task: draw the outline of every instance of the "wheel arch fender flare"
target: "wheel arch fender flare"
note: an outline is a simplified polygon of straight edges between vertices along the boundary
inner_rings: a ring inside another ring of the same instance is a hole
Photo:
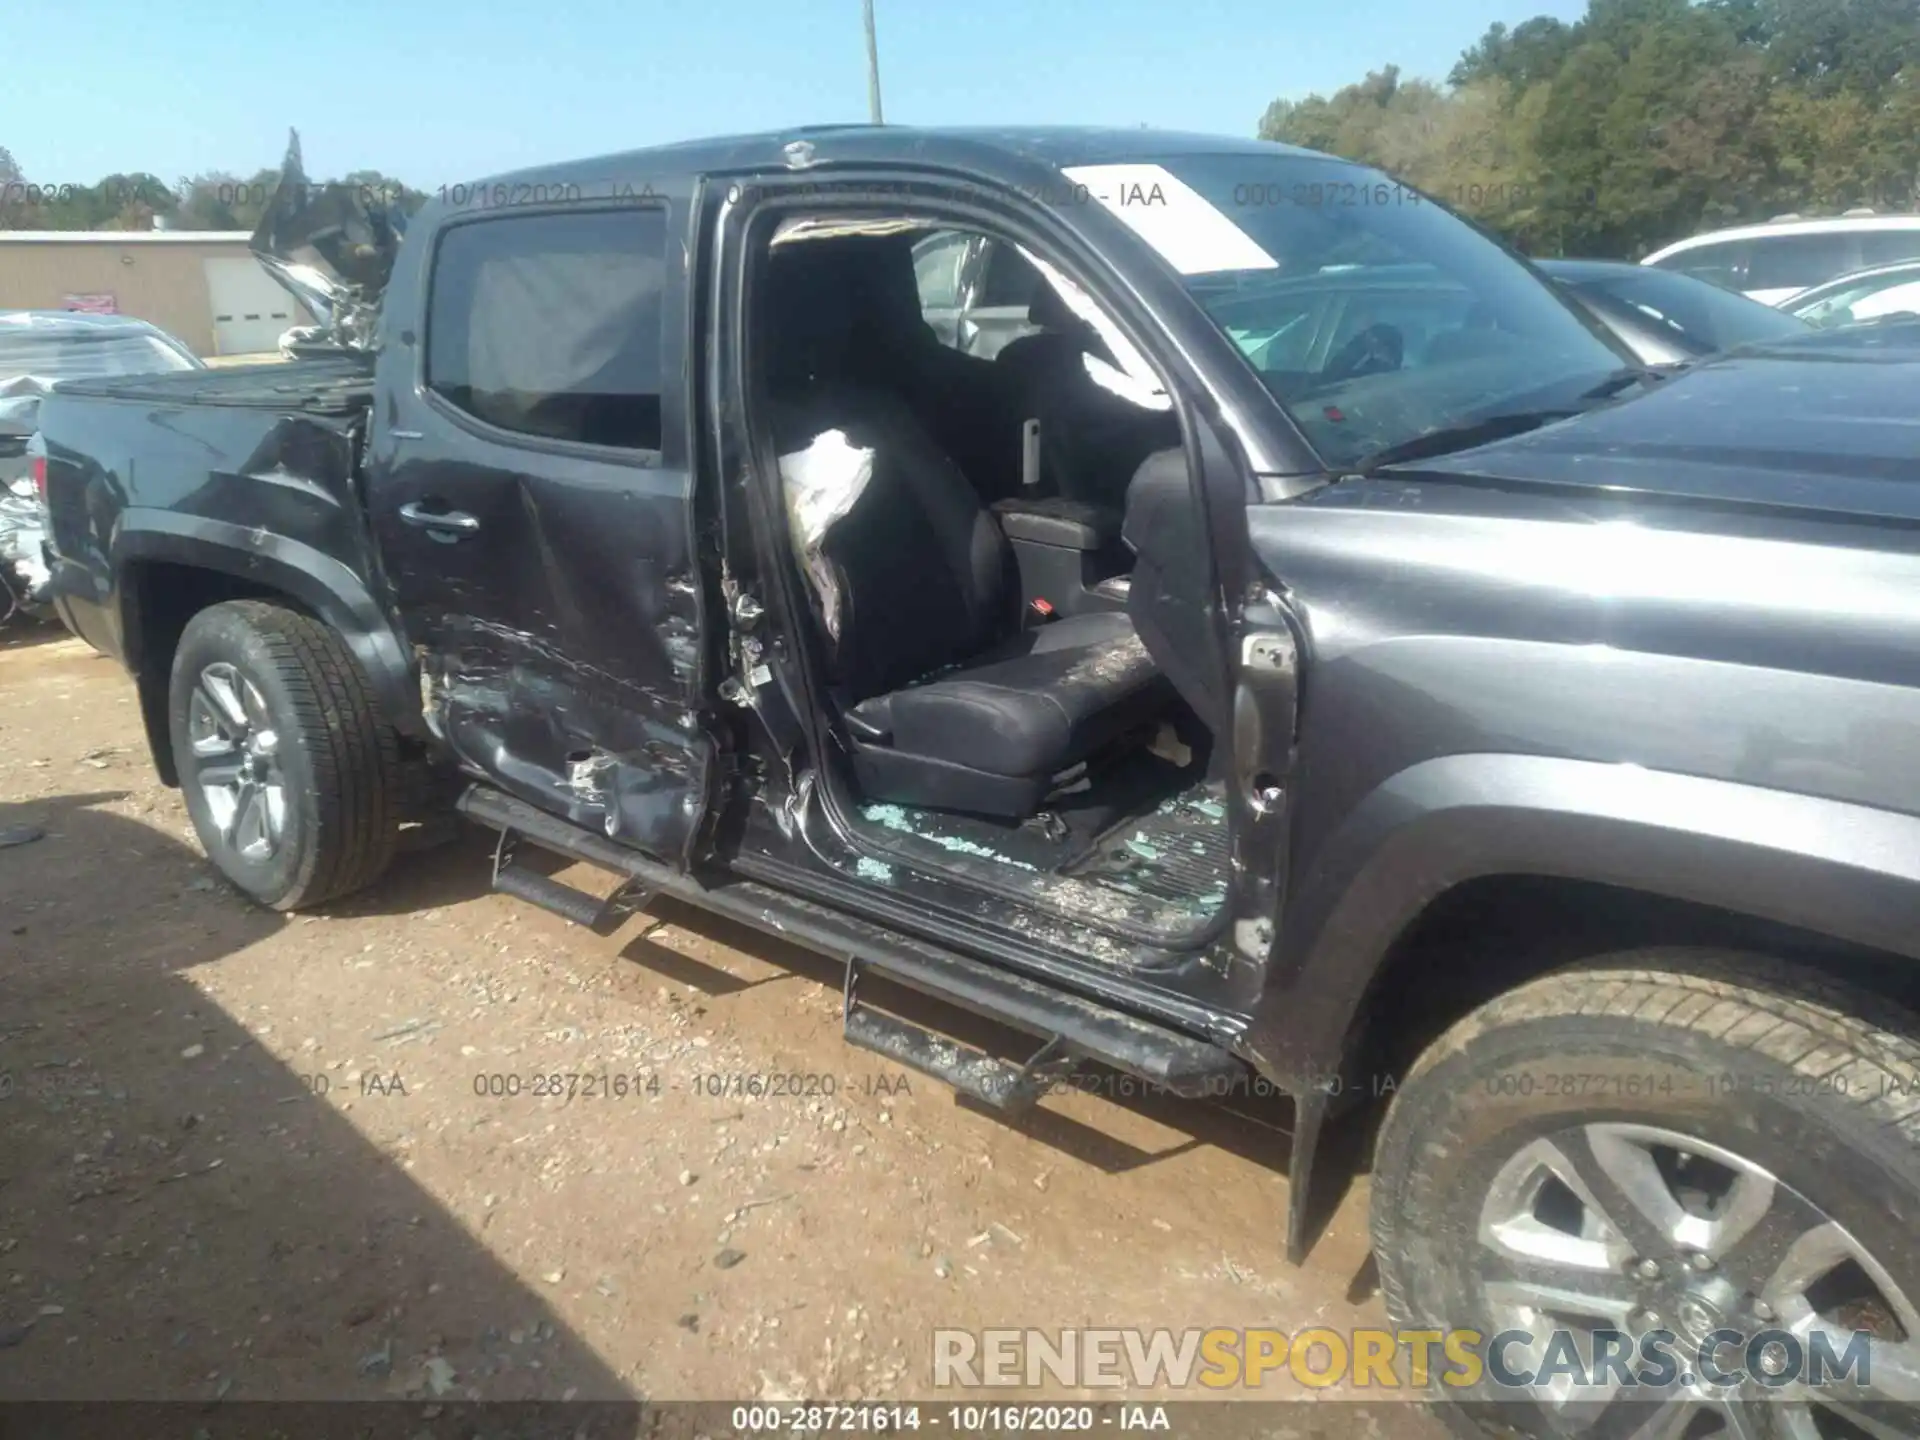
[[[1339,1074],[1372,982],[1395,943],[1435,900],[1468,880],[1507,875],[1571,879],[1704,905],[1920,960],[1920,818],[1859,803],[1635,766],[1550,757],[1483,753],[1439,757],[1400,771],[1367,795],[1321,847],[1288,903],[1250,1040],[1271,1073],[1306,1087]]]
[[[149,675],[150,628],[143,612],[143,588],[130,582],[138,567],[149,562],[176,565],[214,573],[252,588],[281,594],[340,635],[372,684],[385,719],[404,735],[423,735],[417,678],[406,643],[361,576],[340,560],[308,544],[255,527],[163,510],[128,510],[114,540],[112,556],[128,668],[139,678]],[[172,757],[166,741],[165,676],[157,687],[142,679],[142,705],[155,764],[164,779],[174,783]]]
[[[1511,875],[1574,879],[1701,904],[1920,959],[1920,817],[1840,800],[1634,766],[1549,757],[1479,753],[1434,758],[1397,773],[1369,793],[1323,844],[1289,897],[1261,1001],[1243,1040],[1243,1052],[1298,1099],[1289,1176],[1288,1254],[1303,1260],[1315,1229],[1314,1161],[1326,1122],[1336,1110],[1329,1095],[1345,1074],[1374,984],[1396,941],[1446,892],[1475,879]]]

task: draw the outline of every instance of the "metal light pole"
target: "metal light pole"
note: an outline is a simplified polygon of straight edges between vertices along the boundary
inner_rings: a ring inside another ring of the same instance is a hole
[[[863,0],[864,21],[867,51],[869,105],[871,122],[877,125],[884,123],[883,119],[874,10],[874,0]]]

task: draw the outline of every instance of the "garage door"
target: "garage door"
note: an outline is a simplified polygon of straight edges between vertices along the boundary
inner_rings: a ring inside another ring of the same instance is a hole
[[[203,261],[213,313],[216,354],[225,355],[273,352],[282,333],[297,323],[295,301],[252,257],[208,257]]]

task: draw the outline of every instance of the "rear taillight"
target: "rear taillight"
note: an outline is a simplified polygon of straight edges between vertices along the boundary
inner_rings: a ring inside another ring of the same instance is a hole
[[[34,455],[30,461],[30,471],[36,494],[42,503],[46,503],[47,493],[47,458],[43,455]]]

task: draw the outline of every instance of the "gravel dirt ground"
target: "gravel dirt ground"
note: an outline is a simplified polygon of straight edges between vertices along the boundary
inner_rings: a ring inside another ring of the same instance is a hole
[[[0,827],[43,826],[43,838],[0,850],[0,1398],[931,1398],[935,1327],[1345,1327],[1383,1323],[1367,1281],[1363,1183],[1357,1184],[1302,1270],[1283,1261],[1285,1106],[1251,1117],[1212,1107],[1065,1094],[1017,1127],[961,1105],[944,1087],[842,1044],[836,967],[664,902],[605,940],[487,890],[487,846],[479,833],[401,860],[381,885],[317,915],[289,918],[255,909],[219,881],[200,853],[179,798],[152,775],[131,685],[115,664],[54,629],[0,631]],[[1418,1406],[1343,1406],[1332,1432],[1414,1438],[1439,1432]],[[786,1094],[754,1094],[740,1077],[785,1077]]]

